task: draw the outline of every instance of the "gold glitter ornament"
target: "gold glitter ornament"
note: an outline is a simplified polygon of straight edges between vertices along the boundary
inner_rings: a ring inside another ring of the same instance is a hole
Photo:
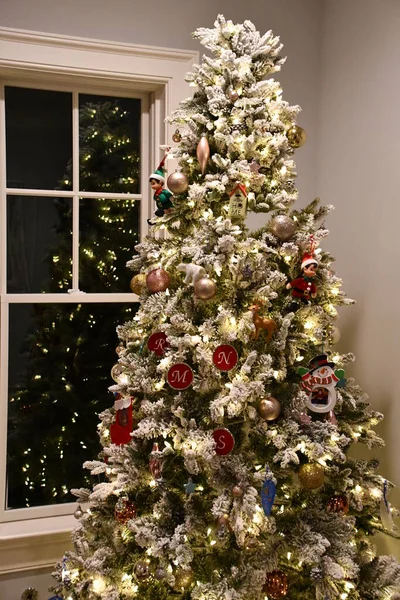
[[[264,420],[271,421],[276,419],[280,414],[281,410],[281,406],[279,401],[271,396],[267,397],[269,398],[262,399],[259,405],[258,410],[259,414]]]
[[[308,490],[313,490],[321,487],[324,481],[324,472],[323,467],[316,463],[308,463],[301,466],[298,473],[299,480],[302,487]]]
[[[176,130],[172,136],[172,140],[176,143],[177,143],[181,142],[182,138],[182,137],[178,129],[176,129]]]
[[[209,278],[205,277],[197,281],[194,287],[194,293],[196,298],[204,300],[208,300],[214,297],[216,293],[217,289],[216,283]]]
[[[174,590],[181,592],[189,588],[193,584],[194,576],[192,569],[186,569],[180,568],[175,571],[174,575],[175,581],[174,586]]]
[[[286,595],[288,591],[288,580],[286,574],[282,571],[278,570],[274,570],[267,574],[265,583],[263,587],[263,592],[275,600],[280,598]]]
[[[280,241],[284,242],[290,239],[294,234],[296,230],[296,225],[292,218],[286,215],[278,215],[272,220],[271,225],[271,231]]]
[[[188,180],[186,176],[183,172],[177,170],[170,175],[167,180],[167,186],[169,190],[175,194],[181,194],[185,192],[188,188]]]
[[[146,274],[142,273],[135,275],[131,280],[130,284],[130,288],[132,292],[138,295],[141,295],[143,291],[146,287]]]
[[[290,145],[294,148],[302,147],[305,143],[307,138],[305,130],[301,127],[295,124],[293,124],[287,132],[286,134]]]

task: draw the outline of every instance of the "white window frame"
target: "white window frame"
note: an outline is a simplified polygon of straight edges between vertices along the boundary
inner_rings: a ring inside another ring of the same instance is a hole
[[[118,43],[34,32],[0,27],[0,80],[3,92],[0,96],[0,231],[6,233],[6,194],[30,194],[27,190],[6,190],[5,149],[4,85],[73,91],[74,115],[73,126],[77,132],[77,104],[78,92],[118,96],[141,97],[145,109],[142,113],[142,128],[141,195],[122,195],[141,202],[140,235],[147,233],[147,216],[153,212],[153,202],[147,183],[149,168],[154,168],[160,157],[159,145],[172,139],[171,127],[164,122],[164,117],[174,109],[182,99],[190,95],[190,89],[184,79],[185,74],[198,59],[198,52]],[[8,389],[7,375],[8,369],[8,308],[10,303],[23,302],[131,302],[136,298],[131,294],[84,294],[78,290],[78,248],[76,235],[73,250],[73,286],[70,294],[7,294],[6,253],[6,240],[3,234],[0,240],[0,371],[2,375],[0,385],[0,574],[52,566],[70,544],[70,532],[76,524],[73,515],[76,503],[19,509],[5,510],[7,419]],[[77,194],[78,168],[78,157],[74,156],[74,183],[72,192],[60,192],[73,198],[75,205],[85,193]],[[59,192],[34,190],[37,196],[60,196]],[[77,218],[73,223],[73,231],[78,231],[79,224]],[[151,97],[147,112],[146,100]],[[113,199],[119,194],[109,194]]]

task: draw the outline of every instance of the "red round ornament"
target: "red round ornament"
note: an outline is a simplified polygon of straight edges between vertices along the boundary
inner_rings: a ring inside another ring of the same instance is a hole
[[[168,343],[166,334],[163,332],[156,332],[149,337],[148,342],[148,349],[153,352],[158,356],[162,356],[167,348],[169,347],[169,343]]]
[[[288,591],[288,579],[285,573],[279,570],[275,570],[268,573],[267,574],[265,583],[263,588],[263,592],[264,592],[272,598],[276,600],[286,595]]]
[[[223,371],[228,371],[232,369],[237,365],[238,359],[238,354],[236,350],[233,346],[229,345],[219,345],[215,350],[213,354],[213,362],[215,366],[219,369]]]
[[[347,497],[343,494],[337,495],[330,498],[327,505],[327,510],[330,512],[347,514],[349,510],[349,502]]]
[[[193,372],[189,365],[185,363],[177,363],[170,368],[167,375],[167,379],[168,383],[173,389],[182,390],[188,388],[192,384],[193,378]]]
[[[117,521],[122,524],[126,524],[130,520],[136,517],[137,512],[135,504],[131,501],[130,501],[128,497],[120,497],[117,501],[116,506],[115,504],[114,514]]]
[[[216,447],[215,450],[216,454],[221,455],[226,455],[230,453],[233,449],[235,445],[235,441],[233,436],[229,430],[224,428],[219,428],[214,431],[212,435],[216,443]]]

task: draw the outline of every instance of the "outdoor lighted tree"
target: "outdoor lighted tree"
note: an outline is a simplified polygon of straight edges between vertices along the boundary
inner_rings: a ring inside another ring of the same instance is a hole
[[[91,433],[96,427],[99,412],[108,406],[111,395],[107,389],[109,374],[104,367],[115,361],[115,332],[117,323],[133,316],[136,307],[133,303],[121,304],[55,304],[48,303],[32,305],[32,327],[21,351],[27,356],[26,368],[22,369],[16,383],[10,390],[8,444],[8,507],[13,508],[71,501],[70,489],[88,481],[88,476],[77,467],[100,450],[98,440]],[[133,199],[116,200],[101,198],[101,191],[138,193],[139,179],[138,140],[132,138],[129,114],[121,108],[119,102],[100,99],[96,102],[87,102],[80,108],[80,189],[99,192],[99,199],[82,199],[80,207],[80,288],[86,292],[129,292],[129,273],[124,277],[125,264],[138,240],[138,209]],[[54,199],[54,209],[57,215],[56,245],[48,256],[49,284],[43,292],[67,292],[71,285],[71,200],[64,198]],[[68,188],[72,175],[72,165],[69,165],[60,186]]]

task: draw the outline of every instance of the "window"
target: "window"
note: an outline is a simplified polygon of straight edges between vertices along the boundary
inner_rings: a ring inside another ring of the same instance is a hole
[[[195,53],[49,36],[0,28],[2,51],[0,62],[1,105],[0,120],[0,293],[1,297],[0,332],[0,539],[8,538],[7,544],[0,544],[0,573],[21,568],[50,565],[58,555],[58,543],[63,548],[74,521],[71,515],[75,508],[67,488],[83,483],[73,480],[82,460],[94,454],[96,413],[113,402],[107,388],[112,382],[108,369],[116,362],[114,326],[134,315],[136,298],[129,290],[130,272],[124,267],[138,238],[147,232],[146,220],[153,208],[147,184],[148,174],[160,157],[159,145],[172,137],[163,119],[189,91],[183,77],[196,57]],[[21,554],[21,536],[26,536],[25,557]],[[18,546],[18,565],[10,549]],[[87,432],[80,436],[70,432],[83,431],[87,422]],[[56,465],[64,464],[60,475]]]
[[[4,85],[6,146],[7,294],[17,293],[23,296],[9,303],[7,472],[6,509],[72,502],[71,488],[90,484],[88,476],[81,468],[84,461],[94,457],[99,449],[95,434],[98,414],[112,403],[107,388],[111,383],[109,373],[115,359],[116,325],[133,317],[136,305],[129,296],[122,304],[113,304],[114,293],[129,293],[129,272],[125,266],[139,240],[141,189],[141,139],[149,135],[140,122],[147,111],[147,96],[128,98]],[[74,294],[77,303],[62,303],[62,294]],[[92,303],[91,294],[109,294],[101,303]],[[58,294],[59,298],[47,304],[46,293]],[[41,294],[40,302],[32,302],[31,294]]]

